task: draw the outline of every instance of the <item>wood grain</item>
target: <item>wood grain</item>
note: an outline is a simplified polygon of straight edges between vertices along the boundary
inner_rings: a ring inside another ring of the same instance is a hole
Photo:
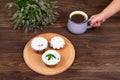
[[[99,28],[88,30],[85,34],[79,35],[75,35],[68,32],[66,26],[68,15],[71,11],[79,9],[84,11],[88,13],[89,17],[90,16],[99,12],[111,2],[113,0],[59,0],[59,1],[58,5],[61,7],[58,10],[60,14],[60,16],[57,22],[53,27],[61,27],[59,28],[49,28],[39,32],[35,34],[33,33],[23,33],[22,30],[14,30],[12,29],[13,25],[11,25],[8,14],[7,10],[4,6],[6,3],[12,1],[10,0],[0,0],[0,80],[120,80],[120,13],[117,14],[112,17],[108,20]],[[41,33],[45,33],[47,32],[52,32],[57,33],[63,35],[69,39],[73,44],[75,48],[76,52],[76,57],[74,63],[69,70],[65,71],[65,72],[55,76],[43,76],[36,73],[29,69],[26,64],[25,64],[22,56],[23,54],[23,50],[26,43],[33,37]]]

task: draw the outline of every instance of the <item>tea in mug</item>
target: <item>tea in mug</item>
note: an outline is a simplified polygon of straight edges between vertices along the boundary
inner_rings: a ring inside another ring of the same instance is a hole
[[[80,14],[75,14],[71,16],[71,20],[76,23],[81,23],[85,21],[86,19],[84,15]]]

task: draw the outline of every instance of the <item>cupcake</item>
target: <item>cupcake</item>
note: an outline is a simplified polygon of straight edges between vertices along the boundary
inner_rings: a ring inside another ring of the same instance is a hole
[[[48,50],[44,52],[42,56],[42,60],[46,65],[53,66],[59,63],[61,58],[60,54],[55,50]]]
[[[48,42],[45,38],[41,37],[38,37],[34,38],[31,42],[31,46],[33,50],[38,51],[42,51],[48,47]]]
[[[56,37],[51,38],[50,42],[50,46],[54,49],[59,49],[64,47],[65,43],[64,39],[58,36],[54,36]]]

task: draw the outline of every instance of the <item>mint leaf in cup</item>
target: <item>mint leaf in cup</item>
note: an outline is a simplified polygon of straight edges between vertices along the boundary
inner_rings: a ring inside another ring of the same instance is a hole
[[[53,54],[49,53],[51,54],[46,55],[47,59],[50,60],[53,58],[57,59],[56,58]]]

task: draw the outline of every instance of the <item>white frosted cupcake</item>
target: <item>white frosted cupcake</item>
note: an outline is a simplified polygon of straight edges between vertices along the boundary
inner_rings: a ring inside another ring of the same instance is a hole
[[[54,36],[56,37],[51,38],[50,42],[50,46],[55,49],[59,49],[64,47],[65,43],[64,39],[58,36]]]
[[[31,46],[33,50],[38,51],[42,51],[48,47],[48,42],[45,38],[41,37],[38,37],[34,38],[31,42]]]
[[[61,58],[60,54],[55,50],[47,50],[44,54],[43,52],[42,59],[42,60],[46,65],[53,66],[59,63]]]

